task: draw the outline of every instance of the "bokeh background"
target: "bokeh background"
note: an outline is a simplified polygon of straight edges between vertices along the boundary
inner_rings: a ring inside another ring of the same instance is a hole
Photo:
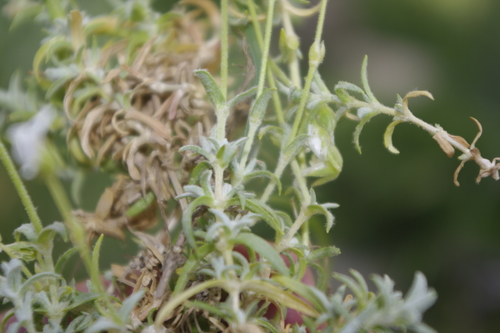
[[[395,280],[400,290],[407,290],[416,271],[423,271],[439,295],[438,301],[425,315],[426,322],[442,333],[477,332],[500,332],[500,183],[485,178],[478,186],[474,181],[479,168],[469,162],[460,175],[461,187],[453,185],[453,173],[459,162],[456,157],[448,158],[429,135],[413,125],[404,124],[396,127],[393,144],[402,152],[394,156],[383,147],[382,135],[390,119],[381,115],[372,120],[365,128],[361,136],[362,155],[358,154],[352,145],[353,122],[343,120],[336,129],[336,141],[344,157],[344,169],[337,180],[318,189],[319,201],[339,202],[340,208],[335,211],[336,225],[329,234],[325,234],[322,219],[312,222],[314,241],[319,244],[333,243],[343,251],[333,262],[334,270],[346,273],[349,268],[355,268],[367,276],[372,273],[387,274]],[[462,136],[470,142],[478,130],[468,116],[475,116],[483,125],[484,133],[477,145],[486,158],[500,157],[500,0],[330,0],[324,34],[327,54],[320,70],[329,87],[342,80],[359,84],[361,62],[366,53],[369,57],[369,77],[372,89],[380,101],[393,106],[397,93],[403,95],[410,90],[425,89],[433,93],[435,102],[424,98],[412,99],[409,106],[415,114],[430,123],[440,124],[450,133]],[[26,74],[30,70],[32,58],[43,35],[39,26],[31,23],[9,32],[9,21],[0,17],[0,87],[5,89],[13,72],[17,69]],[[4,170],[0,167],[0,228],[2,237],[7,244],[14,228],[28,220]],[[34,181],[27,184],[43,220],[48,222],[60,219],[43,184]],[[88,176],[83,191],[83,208],[92,210],[101,192],[111,181],[96,171]],[[126,260],[125,253],[133,254],[132,246],[106,239],[102,262]],[[309,20],[300,24],[299,30],[306,55],[313,36],[316,21]],[[109,10],[110,6],[104,1],[81,1],[82,8],[93,14]],[[169,1],[158,1],[154,4],[161,8],[169,7]]]

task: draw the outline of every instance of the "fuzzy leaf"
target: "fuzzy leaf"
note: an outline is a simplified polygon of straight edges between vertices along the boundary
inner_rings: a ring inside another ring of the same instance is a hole
[[[280,138],[283,134],[283,130],[279,127],[275,126],[265,126],[260,129],[258,135],[259,140],[261,140],[264,135],[268,132]]]
[[[325,258],[328,258],[339,255],[341,253],[339,248],[338,248],[334,246],[327,246],[329,247],[324,247],[319,249],[312,252],[307,256],[307,260],[311,262]]]
[[[370,101],[370,102],[374,103],[378,103],[377,99],[376,99],[371,90],[368,83],[367,65],[368,61],[368,57],[369,56],[365,55],[362,65],[361,74],[362,85],[364,90]]]
[[[280,220],[271,208],[264,203],[256,199],[247,198],[245,204],[247,209],[252,212],[258,215],[279,235],[283,235],[283,231],[281,225]],[[238,204],[239,202],[238,198],[233,198],[227,202],[227,207],[233,205]]]
[[[179,150],[179,152],[183,152],[188,150],[193,151],[193,152],[203,156],[209,160],[210,161],[214,160],[215,158],[215,156],[202,148],[198,146],[192,145],[188,145],[181,147]]]
[[[309,136],[305,134],[302,134],[298,136],[283,150],[283,154],[287,159],[288,160],[292,159],[294,156],[298,154],[306,142],[309,137]]]
[[[355,146],[360,154],[361,154],[361,148],[359,142],[359,138],[362,130],[365,124],[371,120],[371,118],[372,118],[378,114],[378,112],[372,112],[365,115],[358,124],[355,129],[354,136],[354,142]]]
[[[306,208],[305,215],[309,218],[316,214],[323,215],[324,215],[326,219],[326,232],[329,232],[334,223],[334,218],[333,216],[327,209],[320,205],[310,205]]]
[[[207,70],[199,69],[201,70],[195,70],[194,73],[200,80],[205,89],[206,92],[212,104],[218,109],[222,108],[226,102],[222,92],[218,86],[214,79],[211,75]]]
[[[206,161],[200,161],[196,166],[191,173],[191,177],[188,185],[192,185],[197,184],[202,174],[207,170],[211,168],[210,162]]]
[[[189,244],[193,249],[196,248],[194,235],[193,232],[192,220],[192,216],[196,209],[200,206],[206,206],[210,207],[213,206],[213,197],[203,196],[197,198],[190,203],[184,212],[182,218],[182,225],[184,233]]]
[[[48,58],[53,51],[53,50],[61,48],[66,48],[71,49],[71,44],[67,41],[65,36],[57,36],[43,43],[36,53],[33,60],[33,71],[38,82],[41,82],[40,72],[39,67],[43,60]]]
[[[29,223],[25,223],[20,226],[14,230],[14,238],[16,242],[20,242],[21,240],[21,235],[24,235],[28,241],[33,242],[35,242],[38,236],[34,228],[33,224]]]
[[[284,286],[305,299],[315,306],[317,308],[321,308],[321,304],[315,296],[315,294],[311,292],[311,287],[306,285],[298,280],[285,276],[272,276],[272,280]]]
[[[261,294],[282,304],[282,305],[295,310],[300,313],[313,317],[317,317],[319,313],[315,309],[304,301],[299,298],[291,293],[284,290],[267,281],[255,280],[247,280],[242,283],[241,289],[253,291],[258,294]]]
[[[335,92],[337,93],[338,90],[342,90],[354,92],[355,93],[364,94],[364,91],[358,86],[349,82],[343,81],[341,81],[337,83],[334,88]]]
[[[63,277],[58,274],[51,272],[41,272],[37,274],[32,276],[24,282],[22,286],[19,291],[19,295],[24,295],[27,291],[30,286],[36,281],[46,278],[50,277],[51,278],[63,280]]]
[[[173,296],[177,295],[184,290],[186,286],[189,279],[189,274],[193,271],[198,267],[200,261],[211,252],[215,251],[215,247],[214,244],[204,244],[195,250],[184,264],[178,278],[173,292]]]
[[[62,269],[63,271],[64,267],[68,261],[74,254],[78,253],[78,249],[77,247],[73,247],[68,250],[62,255],[60,257],[57,261],[56,266],[55,264],[54,272],[58,274],[62,274]]]
[[[395,154],[399,154],[399,150],[398,150],[393,146],[392,137],[394,130],[396,126],[397,125],[403,122],[404,121],[397,120],[392,122],[391,122],[386,129],[386,130],[384,134],[384,144],[387,149],[392,153]]]
[[[125,214],[126,217],[134,217],[140,214],[145,211],[148,207],[150,207],[152,203],[156,200],[156,195],[152,192],[148,192],[145,197],[143,197],[134,202],[126,211]]]
[[[268,171],[264,170],[259,170],[261,171],[256,171],[245,175],[243,179],[245,183],[249,181],[251,179],[258,177],[265,177],[270,179],[275,182],[278,187],[278,191],[280,195],[281,194],[282,186],[280,181],[278,177],[272,173]]]
[[[92,272],[90,272],[90,276],[92,277],[96,277],[100,275],[99,263],[100,251],[100,250],[104,236],[104,234],[101,234],[97,240],[95,244],[92,252],[91,263],[91,268]],[[92,286],[93,289],[97,290],[97,286]]]
[[[257,90],[257,87],[253,87],[239,94],[234,97],[229,101],[228,102],[228,107],[231,108],[233,107],[242,101],[243,101],[249,98],[255,94]]]
[[[252,233],[243,233],[232,239],[235,243],[242,244],[252,249],[263,257],[268,260],[272,267],[282,275],[288,276],[290,273],[285,263],[281,257],[278,253],[267,241],[260,237]]]
[[[265,89],[259,96],[253,105],[249,115],[249,120],[259,127],[264,117],[267,106],[270,99],[276,90],[277,89]]]
[[[137,303],[141,300],[145,293],[145,290],[139,290],[126,298],[123,302],[122,305],[118,311],[118,315],[122,321],[123,323],[127,323],[129,320],[130,315],[132,311],[135,307]]]
[[[53,223],[43,228],[43,229],[38,236],[37,243],[41,245],[48,245],[52,243],[53,239],[56,234],[59,234],[64,241],[66,242],[68,239],[68,237],[66,229],[64,223],[60,222],[55,222]]]

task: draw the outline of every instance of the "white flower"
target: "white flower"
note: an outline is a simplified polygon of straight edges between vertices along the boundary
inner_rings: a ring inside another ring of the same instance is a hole
[[[7,134],[12,144],[12,153],[14,158],[21,166],[20,172],[25,179],[31,179],[35,177],[39,170],[39,164],[44,144],[44,139],[56,115],[56,114],[52,107],[46,105],[34,116],[26,122],[12,125],[8,130]]]

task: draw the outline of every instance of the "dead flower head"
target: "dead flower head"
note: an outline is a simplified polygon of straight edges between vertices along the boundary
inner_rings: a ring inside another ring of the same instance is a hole
[[[465,163],[472,160],[476,162],[480,168],[479,173],[476,179],[476,183],[480,183],[481,179],[490,176],[495,180],[499,180],[500,178],[499,172],[500,166],[497,162],[500,161],[500,157],[496,157],[490,161],[482,157],[478,148],[475,147],[476,142],[482,134],[482,127],[479,121],[472,117],[471,118],[476,124],[478,128],[478,132],[469,148],[468,143],[467,146],[469,149],[468,153],[463,154],[460,158],[462,160],[460,164],[456,170],[454,174],[454,182],[456,186],[460,186],[458,180],[458,176]]]

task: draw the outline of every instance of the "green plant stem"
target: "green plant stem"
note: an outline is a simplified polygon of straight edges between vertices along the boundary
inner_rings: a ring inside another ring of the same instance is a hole
[[[222,19],[221,26],[221,90],[225,100],[227,97],[227,88],[228,66],[229,49],[228,45],[229,43],[228,28],[228,20],[229,22],[228,13],[228,0],[221,0],[221,15]]]
[[[269,51],[272,33],[272,27],[274,12],[274,8],[277,0],[269,0],[267,13],[265,34],[263,47],[262,54],[261,66],[259,76],[258,86],[257,91],[256,98],[258,98],[262,92],[264,88],[268,58],[269,56]]]
[[[302,121],[302,119],[307,101],[309,96],[311,85],[316,71],[319,65],[319,61],[313,61],[309,60],[309,68],[304,87],[302,96],[300,101],[299,106],[288,143],[292,142],[292,140],[296,137],[299,126]],[[324,21],[326,10],[326,5],[328,0],[322,0],[319,14],[316,32],[315,37],[313,44],[319,49],[320,48],[321,38]]]
[[[276,247],[277,251],[280,252],[287,248],[290,241],[298,231],[300,229],[304,222],[308,220],[307,216],[304,214],[305,206],[303,205],[299,214],[299,215],[295,221],[292,226],[285,235],[280,242]]]
[[[36,233],[40,233],[42,231],[43,227],[41,220],[38,215],[35,207],[28,193],[6,148],[4,144],[0,138],[0,157],[15,188],[28,215],[30,222],[32,223]]]
[[[72,214],[72,207],[67,195],[58,177],[54,173],[50,173],[45,176],[45,181],[57,207],[64,220],[69,231],[71,241],[77,248],[89,274],[92,284],[103,297],[102,297],[106,305],[106,311],[102,314],[110,315],[116,319],[118,318],[114,307],[110,304],[109,297],[106,293],[100,278],[99,271],[92,269],[92,261],[90,257],[90,251],[86,242],[85,232],[83,228],[74,218]]]
[[[288,62],[288,66],[291,78],[293,85],[300,89],[301,87],[300,65],[298,60],[297,53],[293,51],[293,55],[290,58]],[[285,31],[287,37],[292,36],[298,38],[293,27],[290,16],[284,5],[282,5],[282,13],[283,27]],[[282,4],[285,0],[281,0]]]

